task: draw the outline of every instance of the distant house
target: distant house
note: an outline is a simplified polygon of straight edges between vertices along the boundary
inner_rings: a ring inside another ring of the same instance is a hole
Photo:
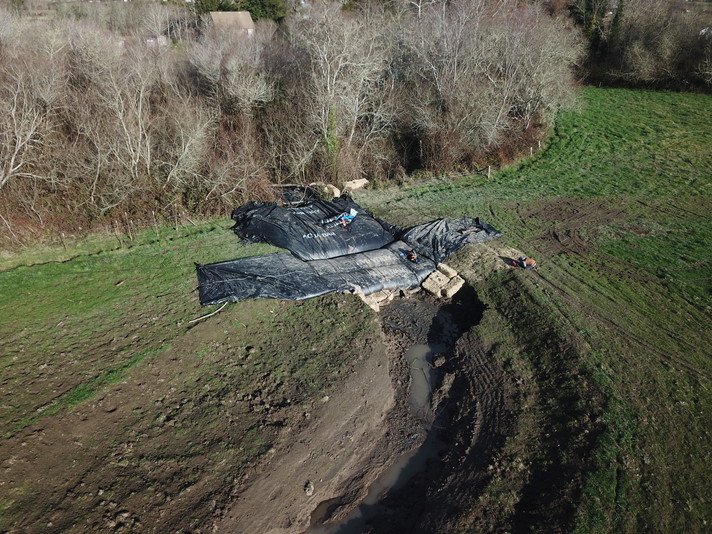
[[[236,30],[242,32],[251,37],[255,31],[255,25],[252,19],[250,12],[246,11],[235,11],[231,12],[225,11],[220,12],[211,12],[209,13],[212,26],[218,29]]]

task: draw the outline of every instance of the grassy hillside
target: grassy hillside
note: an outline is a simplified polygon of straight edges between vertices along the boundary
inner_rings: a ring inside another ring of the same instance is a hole
[[[560,115],[547,145],[531,159],[490,177],[471,176],[406,184],[402,188],[366,191],[356,199],[393,223],[408,225],[441,216],[478,215],[504,232],[502,242],[538,259],[540,271],[485,271],[469,248],[452,259],[489,307],[475,333],[502,364],[518,388],[517,425],[490,471],[495,474],[459,520],[460,528],[556,531],[556,525],[547,525],[547,497],[562,503],[558,530],[582,532],[706,532],[712,522],[710,436],[712,405],[710,356],[712,209],[712,100],[711,96],[586,88],[578,111]],[[377,342],[378,323],[356,298],[334,296],[299,303],[259,301],[230,305],[208,321],[190,321],[214,310],[199,308],[193,262],[205,263],[272,251],[268,246],[238,246],[227,221],[149,230],[138,236],[105,236],[0,258],[0,462],[0,529],[32,532],[138,530],[161,524],[166,531],[205,525],[209,514],[225,505],[231,491],[255,463],[268,456],[284,430],[301,424],[337,375],[347,372],[355,354],[367,354]]]
[[[4,258],[0,281],[0,463],[0,529],[27,532],[107,532],[119,530],[201,531],[252,467],[267,456],[286,427],[296,429],[309,420],[303,415],[329,391],[330,381],[353,363],[354,354],[367,355],[379,324],[358,299],[324,297],[306,302],[253,301],[230,307],[208,321],[198,319],[216,309],[199,307],[194,262],[206,262],[274,251],[265,245],[239,246],[226,221],[191,226],[150,230],[133,237],[104,236],[51,249],[32,249],[19,256]]]
[[[412,184],[395,193],[391,190],[369,193],[364,200],[381,215],[406,225],[439,216],[478,215],[505,232],[504,241],[536,258],[542,266],[537,274],[511,273],[505,277],[491,276],[479,287],[484,299],[499,315],[485,334],[507,344],[506,336],[493,332],[505,324],[521,329],[543,329],[534,316],[545,313],[550,319],[547,329],[565,330],[584,358],[567,364],[565,350],[546,364],[540,354],[552,355],[541,335],[524,335],[532,346],[517,356],[520,376],[529,377],[552,402],[567,403],[564,396],[551,393],[563,382],[586,391],[588,376],[604,396],[601,432],[590,455],[591,471],[584,484],[582,500],[574,519],[576,532],[705,532],[712,521],[710,502],[710,425],[712,418],[710,341],[712,250],[712,131],[709,127],[712,100],[710,96],[586,88],[582,96],[580,111],[562,114],[545,149],[529,160],[488,178],[479,176],[435,184]],[[545,443],[554,439],[536,432],[527,439]],[[469,256],[458,259],[458,266],[467,271]],[[567,410],[562,403],[551,412]],[[524,492],[510,500],[525,499]]]

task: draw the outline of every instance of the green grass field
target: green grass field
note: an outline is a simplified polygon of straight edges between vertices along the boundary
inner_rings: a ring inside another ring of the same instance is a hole
[[[502,242],[539,260],[539,272],[511,271],[484,274],[462,254],[453,261],[463,273],[477,272],[483,279],[472,284],[489,309],[477,330],[521,387],[521,401],[535,399],[536,409],[520,408],[518,428],[501,453],[502,473],[492,479],[479,504],[502,516],[487,523],[507,530],[545,527],[545,519],[517,513],[523,501],[538,505],[534,481],[551,480],[576,462],[580,490],[563,496],[575,510],[562,530],[580,532],[707,532],[712,524],[711,480],[712,366],[710,345],[712,252],[712,96],[584,88],[579,109],[561,114],[546,144],[532,158],[491,175],[436,179],[359,193],[355,199],[389,221],[405,226],[439,217],[478,216],[504,232]],[[79,504],[65,530],[90,520],[102,500],[81,488],[106,484],[93,479],[99,465],[124,485],[117,499],[168,504],[161,488],[174,496],[174,517],[190,517],[199,505],[178,498],[179,491],[201,479],[221,499],[244,468],[266,453],[280,424],[267,416],[245,421],[240,446],[224,448],[218,414],[247,418],[257,408],[266,414],[285,403],[311,402],[323,394],[330,376],[348,366],[350,340],[377,332],[376,320],[364,308],[322,298],[302,303],[245,302],[223,313],[210,331],[190,321],[216,309],[199,307],[194,262],[206,263],[273,251],[269,246],[239,246],[227,220],[150,230],[131,238],[107,234],[0,257],[0,388],[1,460],[9,462],[24,444],[74,419],[115,397],[130,402],[146,381],[154,388],[151,403],[131,404],[130,417],[115,422],[108,435],[116,440],[68,475],[60,465],[49,464],[43,484],[66,478],[39,506],[36,483],[18,481],[7,466],[0,491],[0,531],[36,519],[30,531],[62,507],[68,491]],[[173,458],[163,448],[167,434],[184,437],[185,450]],[[249,366],[232,362],[258,353]],[[188,479],[181,479],[181,461],[190,466]],[[171,376],[157,375],[162,365]]]
[[[175,525],[175,529],[204,524],[212,512],[201,501],[209,497],[223,504],[234,483],[269,451],[286,421],[299,421],[305,409],[324,395],[331,377],[353,361],[354,339],[369,340],[378,330],[377,322],[365,309],[324,298],[300,303],[253,301],[228,309],[208,322],[197,319],[217,309],[199,306],[195,264],[275,251],[267,245],[239,245],[226,220],[174,228],[148,229],[136,236],[96,236],[50,247],[39,247],[3,257],[0,275],[0,459],[4,466],[0,481],[0,530],[19,529],[24,532],[113,531],[116,502],[131,510],[143,510],[142,521],[151,524]]]
[[[578,532],[706,532],[712,523],[710,449],[712,355],[710,326],[712,298],[712,196],[712,100],[711,96],[588,88],[583,91],[580,110],[561,114],[544,149],[532,158],[486,178],[482,176],[406,186],[400,191],[385,190],[366,193],[362,200],[378,214],[406,226],[438,216],[479,216],[504,232],[503,241],[540,261],[539,276],[519,277],[533,300],[528,313],[554,309],[549,323],[570,330],[582,348],[583,360],[559,370],[562,380],[590,375],[606,398],[600,418],[604,428],[591,453],[591,464],[572,529]],[[517,301],[504,287],[508,279],[490,278],[481,289],[487,303],[507,318],[507,309]],[[523,330],[537,321],[509,320]],[[530,341],[537,351],[546,343],[532,334]],[[530,355],[530,374],[542,366]],[[560,387],[541,379],[542,388]]]

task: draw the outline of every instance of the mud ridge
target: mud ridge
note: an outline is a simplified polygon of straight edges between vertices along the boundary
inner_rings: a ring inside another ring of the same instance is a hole
[[[440,458],[429,465],[427,470],[417,475],[401,490],[389,493],[382,502],[388,511],[376,519],[366,532],[377,534],[405,532],[414,533],[446,532],[451,519],[466,509],[482,490],[489,478],[487,467],[503,443],[514,419],[510,398],[512,393],[503,371],[491,357],[475,334],[468,330],[457,341],[454,347],[445,354],[446,363],[441,367],[441,381],[433,402],[433,409],[437,416],[435,420],[436,434],[442,445]]]
[[[397,368],[394,377],[405,375],[403,355],[409,347],[417,343],[447,347],[436,358],[438,380],[429,412],[421,416],[420,427],[434,425],[427,439],[437,441],[438,458],[430,458],[425,469],[403,483],[400,489],[387,491],[377,507],[372,507],[368,523],[356,529],[348,522],[344,528],[335,527],[331,532],[367,532],[371,533],[434,532],[447,528],[447,521],[468,505],[487,480],[486,467],[502,443],[511,418],[507,406],[508,390],[503,372],[482,347],[480,340],[469,331],[481,318],[483,307],[472,288],[466,285],[451,301],[441,302],[424,296],[407,300],[397,300],[381,312],[382,327],[391,353],[391,364]],[[341,500],[338,505],[331,504],[331,524],[359,503],[348,506]],[[404,402],[407,391],[399,391],[398,402]],[[406,412],[404,407],[396,413]]]
[[[312,415],[313,421],[276,454],[274,458],[237,490],[232,504],[214,525],[216,532],[248,532],[276,534],[300,534],[311,531],[341,532],[344,522],[363,500],[373,483],[399,458],[420,448],[426,440],[437,439],[439,455],[428,460],[425,469],[398,485],[400,489],[384,491],[376,511],[358,531],[366,533],[435,532],[447,524],[447,519],[467,505],[487,480],[486,467],[501,443],[509,425],[508,398],[509,392],[503,372],[483,348],[471,329],[481,318],[484,309],[472,288],[466,285],[452,300],[438,300],[424,294],[397,299],[380,311],[384,345],[362,359],[336,395]],[[429,409],[414,416],[408,404],[410,369],[404,355],[415,343],[444,347],[443,351],[435,356],[436,380]]]

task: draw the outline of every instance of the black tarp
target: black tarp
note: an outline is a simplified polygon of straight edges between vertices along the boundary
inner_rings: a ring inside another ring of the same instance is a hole
[[[288,253],[271,254],[197,266],[200,300],[203,305],[257,298],[271,298],[299,300],[332,292],[361,291],[366,295],[385,289],[405,289],[417,286],[435,269],[436,265],[467,244],[485,242],[500,236],[500,232],[477,219],[441,219],[403,231],[403,240],[390,243],[383,248],[324,260],[303,261]],[[412,248],[420,254],[419,262],[415,263],[407,259],[407,253]]]
[[[414,249],[422,256],[426,256],[437,264],[468,244],[484,243],[501,236],[501,232],[476,218],[446,219],[442,218],[431,222],[408,229],[400,235],[399,239]]]
[[[314,188],[310,186],[284,185],[280,186],[276,186],[278,195],[280,198],[280,205],[288,207],[294,207],[303,205],[320,199],[318,191]]]
[[[417,264],[404,257],[409,249],[403,242],[394,242],[384,248],[325,260],[302,261],[288,253],[279,253],[245,258],[206,265],[197,265],[200,301],[204,305],[258,298],[268,298],[300,300],[332,292],[360,291],[367,295],[381,290],[417,287],[435,268],[435,263],[423,257]]]
[[[288,250],[297,257],[303,260],[327,259],[380,248],[394,241],[398,229],[374,217],[347,195],[343,195],[330,201],[317,200],[302,206],[290,207],[279,206],[274,203],[250,202],[233,211],[232,218],[235,222],[232,230],[245,242],[265,242]]]

